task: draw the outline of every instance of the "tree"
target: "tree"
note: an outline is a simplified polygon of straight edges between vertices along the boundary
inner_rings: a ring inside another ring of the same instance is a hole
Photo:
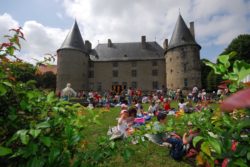
[[[231,41],[231,42],[222,54],[223,55],[228,54],[233,51],[236,51],[238,55],[232,58],[231,58],[230,62],[234,62],[236,60],[245,60],[245,62],[250,63],[250,34],[243,34],[241,35],[240,35]]]
[[[30,80],[35,80],[35,75],[36,67],[31,64],[24,62],[20,62],[22,61],[11,64],[10,62],[9,67],[12,72],[13,76],[14,77],[16,81],[26,82]]]
[[[56,75],[52,72],[47,72],[45,73],[37,76],[37,86],[42,88],[55,90],[56,86]]]
[[[206,59],[202,59],[201,62],[201,79],[202,87],[203,89],[207,89],[208,86],[207,82],[208,84],[207,79],[209,72],[210,74],[211,68],[206,65],[205,62],[205,61],[209,61]],[[210,75],[212,75],[211,73]]]
[[[207,90],[210,91],[210,92],[218,89],[218,85],[221,83],[222,79],[223,78],[219,75],[216,75],[212,69],[207,76],[206,80],[207,84]]]

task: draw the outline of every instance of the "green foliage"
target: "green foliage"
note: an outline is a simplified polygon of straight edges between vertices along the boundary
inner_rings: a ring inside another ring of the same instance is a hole
[[[223,78],[219,75],[215,74],[213,70],[211,70],[207,76],[206,79],[206,85],[207,85],[206,89],[209,91],[214,91],[218,89],[218,85],[221,83],[222,79]]]
[[[209,74],[212,75],[210,74],[211,68],[207,66],[206,66],[205,62],[209,60],[206,59],[202,59],[200,65],[201,63],[201,78],[202,88],[206,89],[207,91],[208,85],[207,80],[208,80],[207,78]],[[214,89],[209,89],[212,90]]]
[[[0,146],[0,156],[5,156],[12,153],[12,150],[9,148]]]
[[[156,146],[156,145],[148,141],[141,141],[140,138],[146,131],[141,130],[136,132],[135,136],[126,140],[121,140],[111,141],[106,137],[99,137],[102,136],[106,136],[107,130],[110,126],[114,126],[118,123],[116,119],[120,111],[120,107],[111,108],[109,112],[102,112],[103,109],[95,108],[93,112],[101,112],[101,115],[99,113],[101,126],[97,124],[93,124],[88,127],[84,132],[85,137],[88,142],[84,150],[88,150],[90,156],[89,161],[86,161],[87,157],[82,154],[80,159],[83,166],[136,166],[146,166],[150,167],[159,166],[167,166],[171,167],[180,166],[186,167],[190,165],[185,162],[181,162],[173,160],[169,155],[169,150],[165,147]],[[139,140],[139,144],[131,144],[131,140],[136,139],[138,135]],[[106,142],[99,144],[100,141],[107,141],[108,143],[102,148],[103,144]],[[127,152],[130,158],[127,161],[125,158]],[[93,156],[95,152],[95,156],[101,157],[95,160]],[[145,110],[149,106],[144,105]],[[107,155],[104,157],[101,155]]]
[[[249,163],[248,155],[247,155],[250,150],[250,142],[249,135],[246,134],[250,126],[249,121],[249,113],[247,110],[235,111],[239,115],[234,115],[232,116],[227,113],[222,113],[218,108],[215,113],[204,113],[200,114],[195,118],[194,122],[195,126],[201,129],[201,134],[193,139],[193,143],[196,147],[198,142],[202,142],[201,147],[201,153],[198,155],[203,158],[201,159],[213,166],[216,159],[229,159],[229,166],[247,166]],[[206,65],[212,68],[214,73],[222,76],[223,80],[228,80],[230,81],[228,85],[230,92],[235,92],[243,88],[243,84],[241,82],[250,72],[250,64],[248,64],[244,61],[237,60],[235,61],[230,61],[236,56],[236,52],[231,52],[231,53],[219,56],[216,64],[207,61]],[[200,123],[203,123],[203,126],[200,126]],[[198,118],[202,115],[202,119]],[[195,121],[199,119],[199,122]]]
[[[156,133],[150,124],[143,126],[130,137],[126,140],[116,141],[112,141],[106,136],[99,135],[96,128],[93,132],[93,125],[100,125],[99,116],[96,111],[88,110],[80,105],[62,101],[56,98],[53,92],[45,92],[36,88],[36,82],[29,77],[25,78],[20,68],[24,71],[27,67],[28,73],[33,73],[33,67],[23,63],[14,55],[16,50],[20,49],[19,38],[23,38],[22,31],[18,28],[13,36],[7,36],[9,42],[0,44],[0,120],[0,165],[5,166],[72,166],[76,167],[81,166],[89,166],[106,165],[107,161],[118,155],[122,157],[126,161],[133,159],[136,154],[135,147],[131,147],[130,143],[135,141],[139,142],[139,145],[145,147],[144,152],[147,152],[149,147],[142,136],[146,133]],[[193,139],[193,144],[200,149],[197,160],[200,164],[208,163],[214,167],[214,159],[222,160],[226,158],[230,159],[229,165],[234,166],[247,166],[250,160],[249,117],[249,110],[242,110],[236,115],[231,115],[227,113],[223,113],[218,109],[212,113],[209,109],[205,109],[200,112],[182,116],[177,118],[173,117],[168,117],[168,122],[164,130],[171,131],[175,131],[180,135],[187,131],[187,122],[191,121],[196,129],[200,129],[200,135]],[[205,63],[213,69],[215,74],[223,75],[223,79],[231,80],[229,87],[232,93],[242,88],[240,80],[249,73],[250,65],[242,61],[229,62],[236,53],[232,53],[218,57],[217,65],[208,61]],[[144,161],[139,165],[145,165],[147,158],[141,159],[135,159]],[[151,150],[151,156],[154,156],[155,148]],[[92,134],[87,137],[87,132],[91,130]],[[110,122],[110,117],[103,120]],[[8,58],[7,56],[11,56],[14,60]],[[93,145],[87,144],[92,142]],[[157,160],[162,158],[157,157]]]
[[[242,84],[241,82],[246,76],[250,74],[250,65],[243,61],[238,60],[234,61],[236,62],[230,63],[230,59],[236,56],[237,54],[236,52],[232,52],[226,55],[221,55],[218,57],[217,64],[215,64],[209,61],[205,62],[206,65],[212,68],[214,73],[220,75],[221,75],[224,80],[229,80],[232,82],[228,85],[229,87],[230,92],[236,92],[238,89],[242,88]],[[207,78],[210,79],[212,78]]]
[[[30,80],[35,80],[36,76],[35,77],[36,67],[31,64],[24,62],[19,61],[21,62],[10,64],[9,65],[10,71],[12,71],[12,74],[16,81],[26,82]]]
[[[47,92],[37,89],[36,82],[33,77],[36,68],[29,64],[23,62],[14,55],[15,50],[21,47],[19,43],[19,38],[24,38],[20,29],[14,30],[14,37],[8,36],[9,42],[0,44],[0,59],[1,63],[0,70],[0,142],[0,166],[76,166],[95,166],[104,163],[109,158],[118,153],[126,160],[130,159],[135,151],[127,146],[131,143],[131,139],[123,140],[123,147],[117,147],[116,142],[112,141],[106,136],[99,136],[94,140],[97,146],[93,148],[88,147],[88,142],[94,138],[86,139],[85,133],[86,129],[94,124],[100,125],[98,114],[92,110],[88,110],[79,104],[73,104],[66,101],[62,101],[55,97],[54,92]],[[42,87],[54,86],[55,78],[55,74],[47,73],[42,78]],[[7,56],[14,57],[10,60]],[[44,85],[46,83],[50,85]]]
[[[52,72],[47,72],[41,75],[38,75],[36,76],[37,86],[42,88],[44,89],[48,89],[55,90],[56,88],[56,75]]]
[[[212,85],[216,85],[218,86],[221,81],[220,76],[224,74],[219,74],[218,70],[222,72],[226,72],[226,68],[232,70],[232,64],[237,60],[243,61],[247,63],[250,63],[250,49],[249,51],[250,45],[250,35],[248,34],[242,34],[237,37],[231,41],[231,42],[225,50],[219,57],[218,55],[217,63],[220,64],[217,69],[213,69],[214,73],[211,72],[211,69],[208,69],[208,66],[212,67],[210,65],[206,66],[204,62],[205,62],[209,61],[205,59],[202,60],[201,65],[201,73],[202,87],[209,90],[210,91],[214,90],[215,87]],[[232,52],[237,52],[237,56],[233,56],[229,57],[227,55],[231,53],[232,55]],[[237,80],[237,76],[233,74],[230,75],[230,81],[232,77],[232,79]],[[236,92],[237,86],[233,85],[229,87]],[[212,80],[209,79],[212,78]],[[228,79],[223,79],[226,80]]]
[[[240,35],[234,39],[233,39],[229,45],[222,54],[223,55],[229,54],[230,52],[235,51],[239,54],[231,59],[230,58],[230,63],[232,63],[237,60],[243,60],[247,63],[250,63],[250,49],[249,51],[250,45],[250,34],[244,34]]]
[[[64,166],[70,163],[72,157],[76,156],[79,142],[83,140],[82,131],[87,124],[83,125],[79,122],[87,122],[87,118],[77,115],[78,112],[84,112],[82,107],[77,104],[73,105],[64,101],[60,101],[55,97],[53,93],[47,94],[35,89],[29,89],[35,86],[30,83],[17,83],[17,84],[13,83],[10,87],[5,85],[6,92],[5,95],[8,94],[8,98],[2,95],[1,100],[7,102],[11,98],[15,98],[15,103],[8,104],[4,108],[4,117],[1,117],[0,122],[2,129],[4,132],[1,136],[2,141],[1,142],[4,147],[11,148],[12,153],[3,150],[2,156],[8,155],[9,163],[19,164],[33,165],[52,166],[56,164],[59,166]],[[50,161],[45,160],[50,158]],[[52,158],[49,156],[52,154]]]
[[[15,50],[20,49],[19,38],[24,38],[20,28],[16,30],[12,30],[15,32],[13,36],[6,36],[10,42],[0,44],[0,59],[1,63],[0,68],[0,142],[0,165],[9,166],[69,166],[75,160],[77,161],[78,154],[86,153],[79,149],[82,141],[84,141],[83,131],[86,127],[98,121],[95,119],[98,117],[95,113],[89,114],[86,117],[87,110],[79,104],[72,104],[68,102],[62,101],[56,98],[53,92],[47,93],[36,88],[36,83],[34,80],[35,67],[29,64],[22,62],[15,54]],[[51,74],[46,74],[45,77],[50,78]],[[1,162],[4,158],[5,162]],[[7,56],[13,57],[11,59]]]

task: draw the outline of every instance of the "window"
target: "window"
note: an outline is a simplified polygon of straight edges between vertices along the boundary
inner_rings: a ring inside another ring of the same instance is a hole
[[[170,58],[169,60],[171,63],[172,59],[172,58]]]
[[[99,82],[97,84],[97,91],[101,91],[102,89],[102,84],[103,83]]]
[[[89,62],[89,67],[92,68],[94,67],[94,62]]]
[[[158,74],[158,70],[154,69],[153,71],[152,69],[152,76],[157,76]]]
[[[172,73],[173,71],[171,68],[170,72]]]
[[[89,71],[88,78],[94,78],[94,71]]]
[[[137,75],[137,71],[136,70],[132,70],[131,73],[132,77],[136,77]]]
[[[137,66],[137,62],[135,61],[132,62],[132,67],[136,67]]]
[[[113,77],[118,77],[118,70],[113,70]]]
[[[187,70],[187,64],[184,64],[183,69],[184,67],[184,72],[188,71]]]
[[[152,66],[157,66],[157,61],[152,61]]]
[[[132,82],[131,85],[132,88],[137,88],[137,82]]]
[[[187,87],[188,85],[188,79],[186,78],[184,78],[184,86]]]
[[[118,67],[118,62],[113,62],[113,67]]]
[[[152,88],[154,89],[158,89],[158,82],[157,81],[153,81],[152,84]]]

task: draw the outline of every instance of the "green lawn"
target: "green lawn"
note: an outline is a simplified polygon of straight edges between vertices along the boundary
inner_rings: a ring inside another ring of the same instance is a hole
[[[128,146],[135,150],[135,153],[126,163],[121,155],[116,155],[107,160],[104,164],[100,165],[101,166],[111,166],[142,167],[140,166],[147,167],[156,167],[160,166],[173,167],[186,167],[191,166],[185,162],[178,162],[172,159],[169,155],[169,150],[165,147],[161,147],[151,143],[147,141],[145,141],[145,145],[140,144],[134,145],[132,144]],[[110,112],[100,112],[100,111],[100,109],[95,109],[94,112],[99,112],[101,113],[99,119],[101,123],[101,125],[94,124],[86,129],[85,134],[86,139],[89,143],[89,147],[93,147],[92,148],[96,147],[93,139],[97,139],[99,136],[106,135],[109,126],[114,126],[118,123],[117,122],[116,118],[119,117],[120,107],[115,107],[117,108],[112,108],[111,107]],[[121,146],[122,147],[123,147],[122,142],[120,142]],[[147,109],[147,106],[145,106],[145,109]],[[175,107],[175,103],[173,107]]]

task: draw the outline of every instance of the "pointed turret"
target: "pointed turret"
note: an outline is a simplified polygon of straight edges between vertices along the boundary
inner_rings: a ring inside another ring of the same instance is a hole
[[[57,51],[57,84],[56,88],[57,92],[61,91],[65,86],[67,83],[71,83],[72,87],[75,91],[86,90],[87,90],[88,86],[88,70],[89,72],[88,65],[89,57],[87,51],[91,50],[91,46],[90,42],[86,42],[86,48],[84,43],[79,29],[76,20],[74,24],[74,25],[61,46]]]
[[[185,23],[181,15],[179,15],[178,19],[175,26],[174,31],[171,38],[168,49],[171,49],[179,46],[188,45],[198,45],[200,47],[196,42],[194,38],[189,29]]]
[[[166,84],[168,89],[175,89],[173,90],[180,89],[184,90],[187,92],[195,86],[201,88],[201,83],[200,60],[200,52],[201,46],[195,41],[194,34],[194,25],[193,21],[190,25],[190,31],[185,23],[181,15],[179,15],[172,35],[168,48],[165,52],[166,66],[166,79],[167,77]]]
[[[76,20],[71,30],[68,34],[66,38],[59,49],[58,50],[58,51],[62,49],[76,49],[84,52],[85,51],[84,47],[84,43],[77,23]]]

